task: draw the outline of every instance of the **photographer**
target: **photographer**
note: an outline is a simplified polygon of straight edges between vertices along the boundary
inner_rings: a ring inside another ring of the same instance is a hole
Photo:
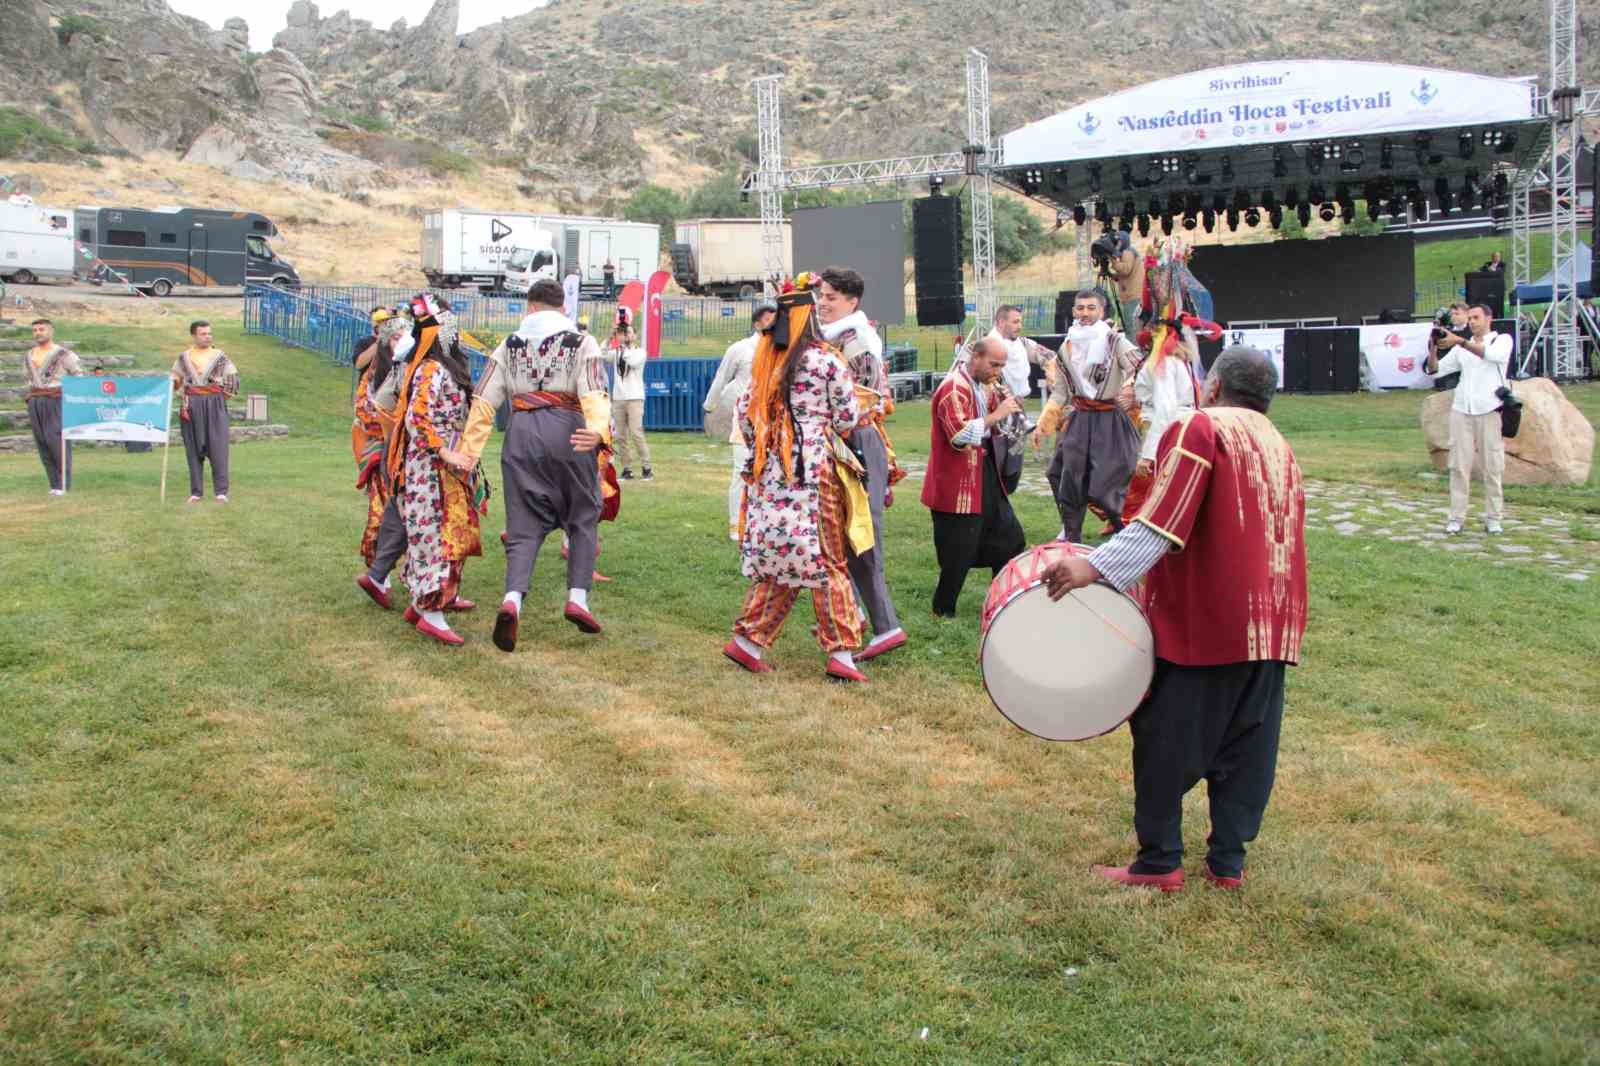
[[[1455,391],[1450,418],[1450,509],[1445,533],[1460,534],[1468,510],[1471,478],[1475,459],[1482,469],[1485,491],[1485,528],[1490,535],[1502,533],[1504,448],[1502,437],[1500,407],[1509,390],[1506,375],[1513,349],[1513,337],[1491,331],[1492,313],[1486,304],[1477,304],[1468,309],[1467,322],[1470,335],[1464,339],[1451,331],[1436,340],[1437,347],[1447,353],[1437,366],[1441,372],[1459,372],[1460,382]]]
[[[614,441],[621,466],[620,479],[633,479],[631,460],[636,453],[642,464],[642,480],[653,480],[648,446],[644,437],[645,366],[647,357],[624,314],[619,311],[618,320],[603,352],[604,357],[614,368],[614,383],[612,393],[612,409],[615,426]]]
[[[1134,247],[1127,231],[1109,229],[1091,245],[1090,255],[1100,276],[1115,282],[1121,314],[1121,329],[1130,334],[1137,330],[1137,318],[1142,302],[1145,279],[1145,259]]]
[[[1433,375],[1433,390],[1443,391],[1457,387],[1460,373],[1439,373],[1440,358],[1450,349],[1445,337],[1452,335],[1459,339],[1465,339],[1471,335],[1467,326],[1468,308],[1465,303],[1458,301],[1435,313],[1433,329],[1430,338],[1430,351],[1424,367],[1426,373]]]

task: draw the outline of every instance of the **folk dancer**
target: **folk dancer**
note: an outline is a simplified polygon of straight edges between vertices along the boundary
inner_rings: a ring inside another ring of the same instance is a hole
[[[1001,473],[1007,448],[1014,446],[995,427],[1022,410],[1018,401],[998,388],[1009,354],[1002,340],[989,335],[979,339],[933,394],[929,460],[921,498],[932,514],[934,541],[940,574],[933,598],[933,611],[936,617],[954,618],[957,601],[970,568],[988,566],[996,576],[1026,545],[1025,535],[1012,509]]]
[[[1020,408],[1032,394],[1032,366],[1048,366],[1053,354],[1043,346],[1022,335],[1023,323],[1022,309],[1019,305],[1005,304],[998,307],[994,316],[993,327],[986,337],[1000,342],[1005,349],[1006,359],[1001,372],[1001,380]]]
[[[762,655],[775,642],[802,587],[811,589],[817,623],[815,635],[826,656],[827,677],[857,683],[867,680],[853,662],[852,650],[860,645],[861,626],[847,563],[846,535],[850,518],[836,465],[835,447],[846,450],[839,438],[855,430],[861,416],[850,371],[841,354],[821,339],[809,276],[796,277],[794,291],[780,295],[774,327],[761,338],[754,361],[751,388],[740,401],[738,415],[751,459],[744,474],[747,487],[741,537],[742,571],[752,581],[724,655],[748,671],[763,673],[774,670]]]
[[[873,548],[859,553],[849,546],[848,567],[859,600],[871,622],[874,637],[855,657],[857,661],[867,661],[904,645],[908,639],[901,626],[885,578],[884,510],[892,501],[892,487],[906,475],[898,465],[884,423],[895,407],[884,361],[882,341],[859,305],[864,292],[864,280],[852,268],[827,267],[818,275],[816,316],[823,339],[841,352],[851,371],[861,415],[855,428],[844,437],[866,472],[865,486],[873,531]]]
[[[1091,503],[1099,506],[1118,529],[1123,502],[1140,450],[1139,434],[1127,412],[1134,402],[1133,386],[1140,355],[1134,344],[1104,321],[1105,298],[1098,290],[1079,291],[1074,302],[1075,321],[1054,359],[1056,370],[1051,395],[1033,436],[1035,448],[1043,436],[1060,430],[1056,451],[1046,475],[1055,492],[1062,523],[1061,539],[1080,543],[1085,511]]]
[[[1246,847],[1258,834],[1274,781],[1284,702],[1285,665],[1298,662],[1308,613],[1302,478],[1292,450],[1265,414],[1278,385],[1272,361],[1255,349],[1234,347],[1222,353],[1204,384],[1204,409],[1182,415],[1166,430],[1158,447],[1156,480],[1144,509],[1130,525],[1086,557],[1066,557],[1044,574],[1052,599],[1101,579],[1125,590],[1144,577],[1146,606],[1154,633],[1157,666],[1150,690],[1130,720],[1138,856],[1129,866],[1095,866],[1095,873],[1124,885],[1179,891],[1183,886],[1182,798],[1202,777],[1207,783],[1212,824],[1204,875],[1213,886],[1238,889],[1243,884]]]
[[[401,575],[412,600],[403,617],[421,633],[451,647],[465,642],[449,625],[444,614],[457,600],[466,558],[481,555],[479,515],[487,509],[487,486],[472,463],[463,463],[453,450],[465,424],[473,393],[468,360],[459,345],[454,315],[436,296],[424,292],[411,301],[415,349],[399,386],[396,423],[384,459],[406,532],[407,548]]]
[[[53,324],[50,319],[40,318],[32,321],[33,347],[23,358],[24,379],[27,387],[26,402],[29,423],[40,459],[46,471],[49,495],[62,496],[71,487],[72,453],[71,443],[64,440],[62,434],[62,377],[83,373],[76,353],[54,342]]]
[[[374,334],[361,345],[353,361],[358,374],[352,429],[352,448],[358,472],[357,489],[367,492],[367,519],[358,549],[368,568],[355,581],[380,608],[392,609],[389,576],[408,548],[405,529],[386,469],[387,447],[396,427],[399,388],[408,371],[408,360],[416,345],[403,317],[389,309],[378,307],[371,312]],[[458,610],[474,605],[458,596],[448,609]]]
[[[462,460],[476,462],[487,442],[498,406],[509,396],[512,410],[502,449],[501,466],[506,508],[506,592],[496,618],[493,640],[506,653],[516,649],[521,607],[543,542],[557,528],[566,533],[568,595],[562,616],[584,633],[599,634],[603,627],[589,609],[603,500],[617,502],[615,477],[610,473],[611,413],[604,358],[594,336],[580,332],[563,310],[562,284],[547,278],[534,283],[527,296],[527,313],[516,331],[496,348],[483,375],[461,443]]]
[[[180,423],[190,477],[189,503],[198,503],[202,499],[204,463],[210,461],[213,488],[216,502],[228,503],[229,481],[229,424],[228,401],[238,392],[239,380],[236,368],[224,351],[213,346],[212,326],[207,320],[191,322],[189,329],[193,342],[175,361],[170,373],[183,394]]]
[[[727,425],[726,437],[732,446],[733,458],[727,501],[730,541],[739,542],[739,519],[743,502],[745,486],[742,473],[750,458],[738,420],[734,417],[738,401],[749,388],[755,351],[761,334],[770,329],[777,312],[777,305],[768,299],[756,304],[751,316],[752,334],[732,344],[727,348],[703,402],[708,435],[723,436],[722,426]]]

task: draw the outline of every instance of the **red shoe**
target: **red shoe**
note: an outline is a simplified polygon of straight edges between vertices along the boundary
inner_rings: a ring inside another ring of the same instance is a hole
[[[1203,868],[1204,879],[1213,887],[1228,890],[1242,890],[1244,879],[1242,875],[1238,877],[1232,877],[1216,875],[1211,869],[1208,862]]]
[[[458,595],[453,601],[445,606],[443,610],[447,612],[466,612],[474,610],[477,605],[475,602]]]
[[[751,656],[738,645],[737,641],[730,641],[723,649],[724,656],[743,668],[753,673],[765,673],[774,672],[775,667],[759,658]]]
[[[843,682],[865,683],[869,680],[861,671],[844,665],[830,655],[827,661],[825,672],[832,679]]]
[[[431,637],[448,646],[459,646],[464,644],[464,638],[449,628],[441,629],[433,626],[424,619],[419,619],[415,626],[418,632]]]
[[[905,645],[908,639],[907,635],[903,630],[879,643],[875,640],[854,656],[856,662],[868,661],[881,655]]]
[[[1128,887],[1155,887],[1166,893],[1174,893],[1182,890],[1185,882],[1184,871],[1180,868],[1165,874],[1133,874],[1128,866],[1112,867],[1101,865],[1093,865],[1092,870],[1095,874]]]
[[[563,613],[565,618],[577,627],[580,631],[591,634],[599,634],[602,630],[602,626],[594,616],[586,609],[569,600],[566,604]]]
[[[502,530],[499,535],[500,543],[504,546],[507,542],[507,532]]]
[[[356,580],[356,584],[381,608],[385,610],[392,610],[392,603],[390,594],[369,577],[368,573],[363,573]]]
[[[496,616],[492,639],[496,647],[507,653],[514,651],[518,634],[519,612],[502,605]]]
[[[415,626],[421,621],[421,615],[413,605],[408,605],[403,614],[403,620],[408,624]]]

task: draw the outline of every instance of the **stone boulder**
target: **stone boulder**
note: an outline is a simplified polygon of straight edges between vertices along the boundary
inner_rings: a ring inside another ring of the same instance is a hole
[[[314,79],[304,65],[293,53],[281,48],[275,48],[256,61],[253,69],[264,117],[274,122],[303,123],[317,112],[318,102]]]
[[[1505,441],[1506,455],[1505,484],[1582,486],[1589,480],[1595,444],[1595,430],[1582,413],[1570,402],[1555,383],[1544,377],[1513,382],[1513,391],[1524,405],[1518,436]],[[1454,390],[1430,394],[1422,406],[1421,422],[1430,459],[1437,470],[1447,470],[1449,447],[1449,417]]]
[[[213,33],[213,41],[220,48],[242,62],[249,52],[248,25],[244,18],[232,17],[225,21],[222,29]]]

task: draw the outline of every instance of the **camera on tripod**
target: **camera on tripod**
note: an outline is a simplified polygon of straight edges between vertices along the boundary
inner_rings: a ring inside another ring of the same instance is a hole
[[[1430,346],[1437,346],[1438,341],[1448,334],[1453,334],[1464,339],[1468,336],[1468,330],[1453,325],[1452,308],[1438,308],[1433,319],[1429,342]]]
[[[1092,242],[1089,249],[1091,259],[1096,269],[1102,273],[1108,272],[1111,264],[1119,256],[1121,242],[1118,235],[1109,232],[1103,234]]]

